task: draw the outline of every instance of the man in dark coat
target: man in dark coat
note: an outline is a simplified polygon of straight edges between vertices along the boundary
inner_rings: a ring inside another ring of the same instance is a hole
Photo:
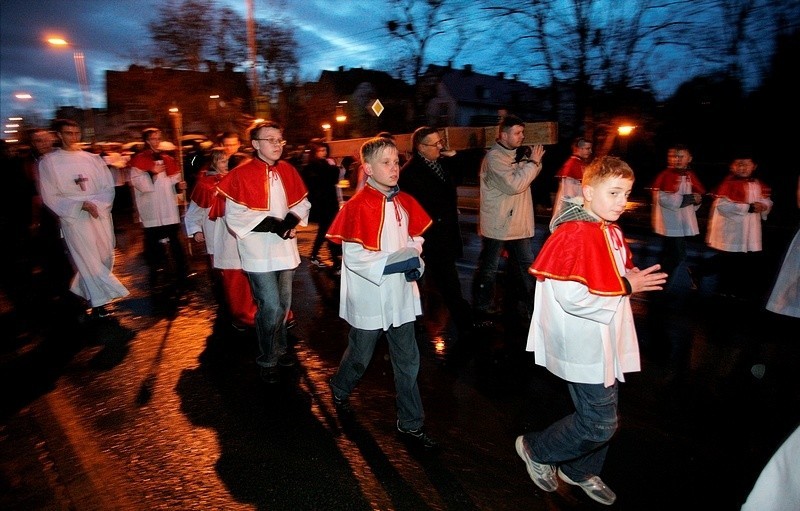
[[[424,126],[417,129],[412,136],[413,155],[402,167],[398,184],[400,189],[415,197],[432,219],[434,224],[424,233],[425,243],[422,255],[426,270],[423,280],[426,290],[432,284],[441,295],[455,325],[462,349],[468,343],[474,327],[470,305],[463,297],[455,261],[463,255],[463,244],[458,220],[457,189],[448,166],[448,158],[441,158],[445,147],[441,137],[436,128]]]

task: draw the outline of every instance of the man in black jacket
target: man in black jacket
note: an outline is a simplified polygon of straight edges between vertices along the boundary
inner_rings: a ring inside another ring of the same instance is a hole
[[[455,261],[463,255],[463,244],[458,220],[457,189],[448,166],[450,159],[441,157],[445,147],[442,139],[436,128],[422,126],[413,133],[412,139],[413,155],[402,167],[398,184],[400,189],[412,195],[423,207],[433,220],[433,224],[424,234],[425,241],[423,255],[426,270],[423,278],[425,289],[432,284],[440,293],[456,327],[461,347],[467,347],[474,326],[470,305],[463,297]]]

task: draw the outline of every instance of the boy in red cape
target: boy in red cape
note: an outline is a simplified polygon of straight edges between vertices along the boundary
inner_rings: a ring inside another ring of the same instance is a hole
[[[585,170],[582,182],[583,200],[565,201],[561,214],[550,223],[552,231],[529,270],[536,279],[534,308],[526,350],[535,352],[535,362],[567,382],[576,411],[540,431],[517,436],[515,447],[534,483],[544,491],[553,492],[558,488],[558,479],[581,488],[590,498],[606,506],[614,503],[616,495],[600,478],[609,442],[617,428],[618,381],[624,381],[624,373],[640,371],[638,343],[630,300],[631,293],[661,289],[667,277],[656,264],[641,271],[633,265],[630,250],[616,221],[624,211],[634,180],[633,170],[617,157],[606,156],[593,161]]]
[[[396,389],[397,427],[398,434],[417,445],[434,449],[438,444],[423,431],[424,415],[417,379],[420,363],[414,325],[417,316],[422,314],[419,290],[416,282],[425,270],[421,256],[423,241],[422,234],[432,223],[430,217],[412,196],[401,191],[397,185],[400,171],[397,146],[388,138],[375,137],[361,146],[361,158],[367,178],[365,186],[348,201],[339,212],[328,230],[327,238],[343,245],[343,260],[340,291],[340,316],[351,325],[347,347],[336,372],[329,381],[335,406],[341,411],[349,411],[348,398],[370,363],[377,341],[386,334]]]

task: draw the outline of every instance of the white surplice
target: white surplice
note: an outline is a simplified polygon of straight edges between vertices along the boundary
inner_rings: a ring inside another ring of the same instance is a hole
[[[83,151],[68,151],[58,149],[44,156],[39,166],[42,201],[58,216],[66,245],[76,271],[70,286],[71,292],[87,300],[92,307],[104,305],[117,298],[127,296],[129,292],[113,273],[115,238],[111,211],[115,193],[114,182],[111,173],[100,156]],[[81,208],[86,200],[97,205],[99,217],[95,218]]]

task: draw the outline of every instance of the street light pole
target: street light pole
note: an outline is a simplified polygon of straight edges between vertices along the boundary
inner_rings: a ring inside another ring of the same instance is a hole
[[[83,99],[82,108],[86,115],[88,115],[88,137],[93,143],[95,140],[96,132],[93,111],[91,104],[91,97],[85,60],[85,56],[83,51],[76,49],[73,52],[73,58],[80,90],[81,90]],[[51,46],[61,47],[71,46],[69,42],[62,38],[53,37],[46,40]]]

